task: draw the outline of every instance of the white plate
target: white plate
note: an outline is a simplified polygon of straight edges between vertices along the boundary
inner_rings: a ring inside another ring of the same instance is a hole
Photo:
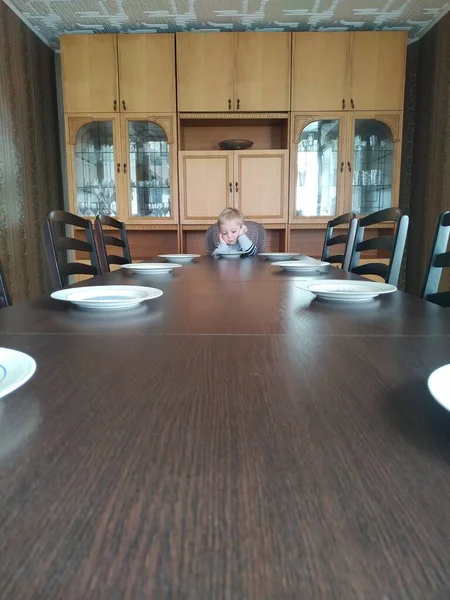
[[[329,266],[330,263],[326,262],[318,261],[303,261],[294,260],[290,261],[281,261],[273,262],[271,266],[276,266],[282,269],[287,271],[304,272],[308,272],[320,270],[322,268]]]
[[[328,281],[314,282],[297,287],[311,292],[321,299],[340,302],[364,302],[370,300],[382,294],[387,294],[395,292],[397,288],[390,284],[367,281],[326,280]]]
[[[227,259],[237,259],[241,257],[244,253],[245,252],[236,251],[232,251],[234,252],[215,252],[215,256]]]
[[[166,263],[143,263],[125,264],[120,267],[122,268],[131,271],[134,273],[147,274],[156,274],[154,273],[164,274],[168,273],[173,269],[182,267],[182,264],[170,263],[164,262]]]
[[[428,388],[431,394],[439,404],[440,404],[446,409],[450,411],[450,364],[447,364],[434,371],[428,378]]]
[[[122,310],[132,308],[147,300],[158,298],[164,293],[160,290],[155,288],[139,286],[115,285],[108,286],[92,286],[60,290],[51,294],[52,298],[59,300],[70,302],[80,308],[92,310]]]
[[[158,255],[159,258],[163,258],[167,260],[168,262],[177,263],[186,263],[191,262],[195,259],[200,257],[200,255],[196,254],[166,254],[164,255]]]
[[[295,253],[271,252],[273,253],[259,253],[258,257],[259,256],[267,260],[275,261],[279,261],[283,260],[287,261],[293,258],[299,254]]]
[[[21,386],[32,377],[36,369],[36,363],[33,358],[26,354],[15,350],[4,348],[0,348],[0,399],[15,390]]]

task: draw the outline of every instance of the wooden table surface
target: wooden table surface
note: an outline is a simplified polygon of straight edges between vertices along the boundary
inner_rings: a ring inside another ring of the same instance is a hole
[[[0,599],[91,600],[448,600],[450,593],[450,416],[428,394],[425,381],[432,370],[450,361],[450,312],[399,292],[363,306],[339,306],[315,301],[312,295],[300,289],[304,277],[278,273],[269,263],[254,259],[230,261],[203,258],[196,264],[186,265],[174,275],[129,277],[118,271],[93,282],[152,285],[163,290],[165,295],[132,313],[93,315],[47,299],[0,310],[0,345],[25,351],[37,359],[37,373],[26,385],[0,402]],[[318,277],[347,277],[336,269]]]

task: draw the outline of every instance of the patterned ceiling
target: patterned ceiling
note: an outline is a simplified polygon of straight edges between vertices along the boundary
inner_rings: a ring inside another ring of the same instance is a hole
[[[58,48],[58,36],[63,33],[167,32],[197,30],[268,30],[281,31],[371,29],[408,29],[410,42],[418,39],[450,9],[450,0],[4,0],[44,41],[54,48]]]

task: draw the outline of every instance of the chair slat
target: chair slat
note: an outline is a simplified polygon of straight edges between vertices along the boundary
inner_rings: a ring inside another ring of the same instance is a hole
[[[106,273],[110,271],[110,264],[128,264],[132,262],[131,256],[125,224],[111,217],[104,215],[100,215],[95,219],[94,227],[95,241],[99,257],[101,272]],[[120,232],[120,238],[106,234],[103,229],[104,225],[108,227],[116,229]],[[116,254],[108,254],[108,246],[118,247],[122,249],[123,255],[122,258]]]
[[[450,267],[450,251],[447,251],[447,252],[439,254],[435,257],[434,264],[435,267],[445,268],[446,267]]]
[[[67,225],[79,227],[84,229],[88,229],[90,225],[90,221],[79,216],[66,211],[59,210],[55,210],[50,213],[48,219],[53,223],[61,223]]]
[[[103,235],[103,237],[105,245],[116,246],[116,247],[125,248],[125,243],[119,238],[107,235]]]
[[[389,222],[397,223],[400,219],[402,215],[402,211],[400,209],[393,207],[395,208],[389,208],[378,211],[360,219],[359,224],[360,227],[365,227],[378,224]]]
[[[438,305],[446,308],[450,308],[450,291],[445,291],[436,293],[432,294],[429,294],[426,299],[426,300]]]
[[[395,239],[393,236],[378,236],[380,237],[370,238],[362,241],[357,244],[357,250],[358,252],[374,250],[382,249],[392,251],[394,247]]]
[[[113,264],[120,265],[129,264],[129,261],[123,257],[115,255],[109,255],[108,254],[107,259],[109,265]]]
[[[334,236],[327,241],[327,246],[331,246],[336,245],[343,244],[347,243],[348,239],[348,234],[342,234]]]
[[[75,250],[87,252],[92,252],[92,246],[88,242],[74,238],[68,237],[63,237],[61,238],[57,238],[54,243],[56,250],[60,251],[67,250]]]
[[[334,264],[340,263],[341,264],[342,264],[344,260],[344,255],[342,254],[338,254],[340,255],[332,255],[327,258],[326,261],[327,262]]]
[[[351,271],[355,274],[363,276],[366,275],[376,275],[386,279],[389,270],[389,266],[384,263],[367,263],[356,267]]]
[[[62,277],[67,277],[73,275],[83,274],[88,275],[94,275],[94,276],[99,274],[96,268],[91,265],[82,263],[72,262],[71,263],[67,263],[61,266],[60,270]]]

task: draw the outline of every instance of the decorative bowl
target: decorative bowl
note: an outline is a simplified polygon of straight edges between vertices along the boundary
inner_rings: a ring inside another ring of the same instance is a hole
[[[218,145],[219,149],[226,150],[243,150],[251,148],[253,146],[253,142],[248,140],[238,139],[231,139],[227,140],[219,141]]]

